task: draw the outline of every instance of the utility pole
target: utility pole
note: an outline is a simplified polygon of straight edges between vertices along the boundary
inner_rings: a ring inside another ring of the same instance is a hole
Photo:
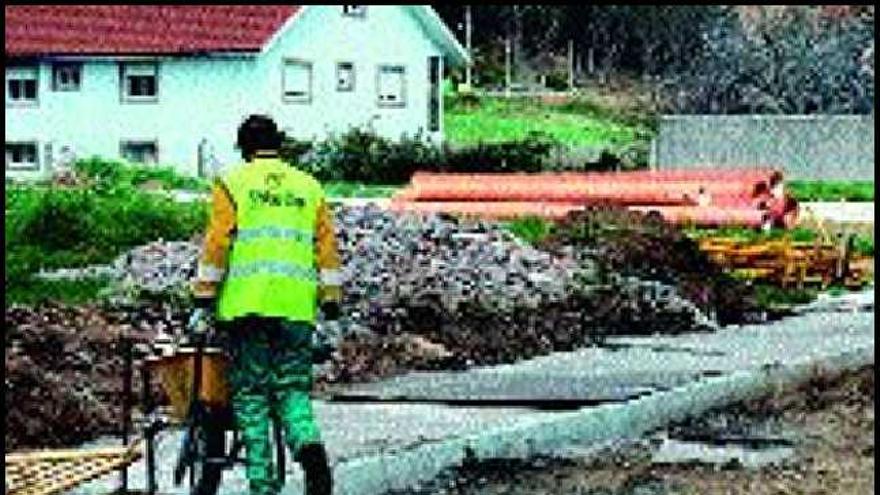
[[[472,42],[472,25],[471,6],[467,5],[465,8],[466,40],[466,47],[468,55],[473,61]],[[469,90],[471,89],[472,81],[472,64],[468,63],[466,66],[466,84]]]
[[[505,95],[508,99],[511,95],[510,91],[511,81],[511,40],[509,34],[505,39]]]
[[[568,43],[568,52],[569,72],[569,76],[568,80],[569,92],[573,94],[574,92],[574,44],[571,38]]]

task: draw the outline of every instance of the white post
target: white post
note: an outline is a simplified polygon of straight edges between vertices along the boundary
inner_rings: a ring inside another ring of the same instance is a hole
[[[511,81],[511,41],[509,35],[505,40],[505,94],[508,99],[511,95],[510,91]]]
[[[466,35],[466,47],[468,55],[472,59],[473,55],[472,50],[472,25],[471,6],[467,4],[465,13]],[[466,84],[469,90],[471,89],[472,81],[472,67],[469,62],[466,66]]]

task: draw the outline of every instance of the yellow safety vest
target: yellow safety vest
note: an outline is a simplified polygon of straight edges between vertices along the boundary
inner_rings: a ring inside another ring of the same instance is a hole
[[[223,181],[235,204],[237,229],[232,241],[226,278],[220,290],[217,315],[218,320],[226,321],[247,315],[285,318],[289,320],[314,323],[317,311],[317,276],[314,237],[318,206],[323,199],[323,189],[313,177],[288,165],[276,158],[258,158],[252,162],[231,172]]]

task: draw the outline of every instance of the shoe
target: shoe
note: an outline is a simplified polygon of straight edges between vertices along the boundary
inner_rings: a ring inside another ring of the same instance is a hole
[[[312,443],[303,446],[297,454],[295,458],[301,465],[305,474],[305,491],[306,495],[332,495],[332,479],[329,464],[324,446],[319,443]]]

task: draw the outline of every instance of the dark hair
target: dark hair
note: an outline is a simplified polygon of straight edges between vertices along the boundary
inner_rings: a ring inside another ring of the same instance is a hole
[[[263,115],[250,115],[242,124],[238,129],[237,138],[237,146],[241,150],[244,160],[250,160],[257,151],[266,150],[278,151],[281,147],[282,141],[282,135],[278,130],[277,126],[271,118]]]

